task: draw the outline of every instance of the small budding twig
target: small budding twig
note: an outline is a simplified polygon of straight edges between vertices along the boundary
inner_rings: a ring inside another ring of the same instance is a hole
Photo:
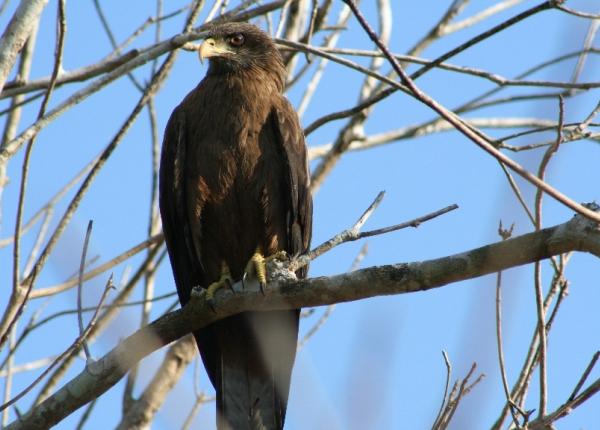
[[[441,403],[440,408],[437,415],[433,425],[432,424],[432,429],[435,429],[439,422],[441,418],[442,414],[444,410],[444,406],[446,405],[449,393],[448,393],[451,378],[452,370],[452,366],[446,351],[442,349],[442,353],[446,367],[446,379],[443,399]]]
[[[485,374],[481,374],[471,383],[469,383],[478,365],[474,362],[467,374],[462,380],[456,380],[448,396],[445,395],[444,399],[444,404],[442,404],[442,412],[438,416],[432,427],[435,430],[442,430],[447,428],[455,413],[461,401],[485,376]],[[449,378],[450,367],[447,355],[443,352],[448,370],[448,382]]]
[[[381,191],[367,209],[352,227],[339,233],[330,239],[308,252],[293,260],[288,267],[289,271],[294,272],[326,252],[343,243],[358,240],[363,238],[391,232],[409,227],[417,227],[424,222],[454,210],[458,208],[458,205],[454,204],[439,210],[414,219],[410,221],[383,228],[362,232],[359,231],[377,208],[383,199],[385,192]]]

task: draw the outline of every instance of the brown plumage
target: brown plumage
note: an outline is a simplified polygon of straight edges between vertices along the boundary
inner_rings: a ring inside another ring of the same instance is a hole
[[[207,287],[222,277],[225,265],[235,282],[241,279],[252,256],[257,250],[266,256],[283,250],[292,255],[307,251],[311,237],[312,211],[305,141],[296,113],[283,95],[284,69],[280,55],[269,36],[250,23],[229,23],[216,26],[202,45],[199,55],[211,59],[207,75],[173,112],[165,131],[160,170],[160,207],[165,237],[180,300],[183,306],[189,299],[191,289],[196,286]],[[219,429],[283,429],[291,373],[296,351],[299,310],[286,311],[247,312],[224,319],[194,333],[205,367],[217,394],[217,424]],[[297,275],[305,276],[304,270]]]

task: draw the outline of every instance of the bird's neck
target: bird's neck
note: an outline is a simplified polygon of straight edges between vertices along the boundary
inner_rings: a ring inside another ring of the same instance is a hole
[[[281,63],[273,64],[268,63],[262,64],[258,64],[243,68],[231,68],[226,64],[218,62],[211,62],[206,76],[210,78],[225,80],[228,87],[235,89],[241,89],[245,87],[258,85],[263,86],[267,89],[274,88],[282,94],[285,83],[285,69]]]

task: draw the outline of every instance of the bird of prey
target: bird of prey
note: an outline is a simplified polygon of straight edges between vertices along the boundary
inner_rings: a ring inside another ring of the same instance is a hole
[[[227,23],[214,26],[198,51],[201,59],[209,59],[208,73],[173,111],[165,131],[160,168],[160,207],[164,233],[180,301],[184,305],[189,299],[192,288],[202,286],[211,298],[219,288],[226,287],[252,273],[265,286],[265,260],[282,252],[293,255],[305,252],[309,247],[312,225],[312,199],[310,193],[306,146],[297,115],[283,94],[285,70],[280,54],[270,37],[255,26],[247,23]],[[292,368],[296,351],[299,310],[280,311],[246,312],[223,319],[194,333],[206,369],[217,395],[217,428],[222,429],[283,429]],[[296,275],[304,278],[307,269],[301,269]]]

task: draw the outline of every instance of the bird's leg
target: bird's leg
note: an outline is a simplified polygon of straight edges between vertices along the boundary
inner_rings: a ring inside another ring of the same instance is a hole
[[[244,280],[248,274],[254,274],[259,283],[261,291],[264,294],[267,282],[267,271],[266,267],[268,262],[275,260],[286,261],[288,258],[286,251],[281,250],[267,257],[263,255],[258,247],[246,266],[243,277],[242,282],[245,288]]]
[[[230,270],[226,262],[222,261],[220,278],[215,282],[211,283],[208,287],[206,291],[206,301],[212,302],[215,294],[217,290],[226,286],[233,291],[233,280],[231,276]]]

